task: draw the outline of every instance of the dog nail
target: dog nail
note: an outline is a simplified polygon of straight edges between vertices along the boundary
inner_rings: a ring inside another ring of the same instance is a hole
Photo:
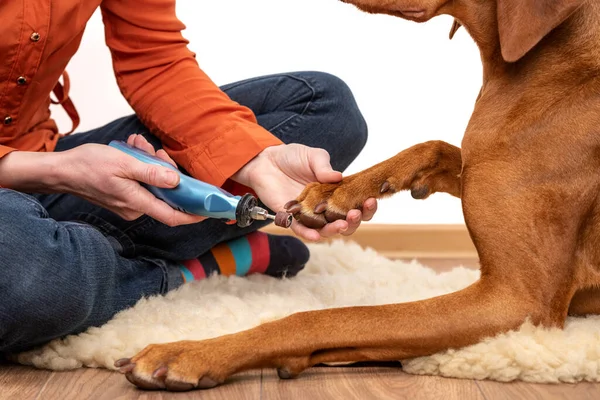
[[[164,376],[168,373],[168,368],[164,366],[162,366],[155,370],[152,375],[152,378],[157,379]]]
[[[291,373],[288,369],[284,368],[278,368],[277,371],[278,377],[281,379],[290,379],[292,378],[292,374]]]
[[[119,370],[120,373],[128,373],[134,370],[136,365],[132,363],[131,363],[120,367]]]
[[[114,364],[114,366],[118,368],[123,366],[127,364],[130,364],[131,362],[130,358],[124,358],[117,360]]]
[[[316,206],[314,210],[314,213],[319,214],[324,212],[327,208],[327,201],[323,201]]]
[[[299,213],[302,209],[302,205],[298,203],[292,206],[288,209],[287,210],[288,213],[294,214]]]
[[[165,379],[165,386],[169,391],[180,392],[189,391],[193,389],[194,385],[190,383],[181,382],[167,379],[166,381]]]
[[[203,389],[213,388],[213,387],[217,386],[217,382],[210,378],[211,377],[203,376],[198,382],[197,387]]]
[[[293,200],[292,200],[288,202],[284,205],[284,209],[287,210],[292,206],[299,203],[297,202],[299,201]]]
[[[389,181],[388,183],[387,181],[383,183],[380,189],[380,194],[382,194],[388,191],[389,191],[390,187]]]

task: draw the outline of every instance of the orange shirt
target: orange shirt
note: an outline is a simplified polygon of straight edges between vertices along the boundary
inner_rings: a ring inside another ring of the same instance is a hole
[[[111,52],[115,74],[121,91],[140,119],[154,135],[160,138],[166,151],[194,177],[221,187],[229,177],[266,147],[281,144],[280,140],[258,125],[252,112],[228,98],[199,67],[194,54],[187,47],[188,42],[180,32],[186,27],[175,15],[175,0],[25,0],[21,1],[2,1],[0,8],[0,127],[0,158],[13,150],[36,151],[53,151],[60,136],[56,123],[49,117],[50,94],[79,46],[85,26],[97,7],[101,8],[105,30],[106,42]]]

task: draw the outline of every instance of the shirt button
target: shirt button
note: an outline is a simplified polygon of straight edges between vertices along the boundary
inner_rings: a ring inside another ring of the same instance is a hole
[[[12,117],[10,116],[6,116],[4,119],[4,125],[10,125],[12,122]]]
[[[18,85],[25,85],[27,83],[27,79],[25,77],[21,76],[19,77],[18,77],[16,81]]]
[[[39,41],[41,37],[39,33],[37,32],[33,32],[30,36],[30,40],[34,42],[38,42]]]

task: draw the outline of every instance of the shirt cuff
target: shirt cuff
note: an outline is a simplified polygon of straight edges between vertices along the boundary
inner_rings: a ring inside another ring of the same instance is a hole
[[[245,165],[265,149],[272,146],[283,145],[282,141],[257,124],[246,123],[226,131],[206,144],[200,145],[199,149],[191,148],[188,157],[186,168],[193,177],[216,186],[221,187],[237,172]],[[243,185],[233,185],[228,182],[228,187],[235,191],[245,190]]]

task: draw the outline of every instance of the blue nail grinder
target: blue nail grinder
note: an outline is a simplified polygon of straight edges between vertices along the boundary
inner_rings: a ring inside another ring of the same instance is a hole
[[[171,164],[142,150],[129,145],[122,141],[110,141],[109,146],[119,150],[143,162],[170,168],[179,174],[180,182],[177,187],[168,189],[140,183],[158,198],[164,201],[175,209],[188,213],[213,218],[236,221],[239,227],[246,227],[252,224],[254,220],[264,220],[269,219],[274,220],[276,225],[287,228],[291,225],[293,218],[291,214],[284,212],[278,212],[277,215],[271,215],[265,208],[258,207],[256,198],[249,193],[242,196],[235,196],[220,188],[193,178],[182,173]]]

